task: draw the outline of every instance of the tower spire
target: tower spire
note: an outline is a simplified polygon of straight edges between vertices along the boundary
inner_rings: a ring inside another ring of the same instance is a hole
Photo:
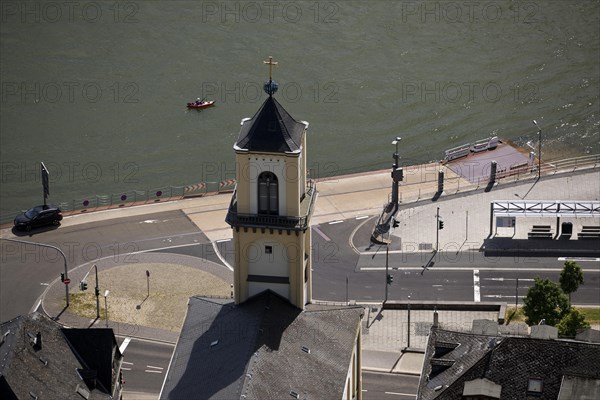
[[[278,88],[278,84],[274,81],[272,79],[272,67],[277,65],[279,63],[273,61],[273,57],[271,56],[270,55],[268,61],[263,61],[263,63],[269,65],[269,81],[264,84],[263,88],[265,92],[271,96],[276,92]]]

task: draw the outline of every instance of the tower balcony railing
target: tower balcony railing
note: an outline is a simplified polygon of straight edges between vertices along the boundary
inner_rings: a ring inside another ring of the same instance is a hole
[[[290,216],[266,214],[259,214],[239,213],[237,210],[237,188],[234,192],[230,204],[226,218],[226,222],[234,228],[244,227],[249,228],[255,228],[276,229],[300,231],[306,230],[309,226],[311,216],[314,209],[314,206],[317,195],[316,187],[312,179],[307,186],[305,194],[302,198],[300,204],[300,216]]]

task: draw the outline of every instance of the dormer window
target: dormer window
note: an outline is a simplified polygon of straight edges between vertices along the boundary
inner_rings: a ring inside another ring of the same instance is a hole
[[[528,382],[527,393],[530,396],[541,397],[543,389],[543,380],[540,378],[529,378]]]
[[[279,203],[278,196],[278,181],[276,175],[271,172],[262,172],[258,178],[258,210],[259,214],[278,215],[278,207]]]

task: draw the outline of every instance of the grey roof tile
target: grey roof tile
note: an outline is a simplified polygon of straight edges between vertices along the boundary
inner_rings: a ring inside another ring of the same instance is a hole
[[[76,399],[81,400],[81,396],[75,392],[78,386],[88,389],[77,372],[78,369],[86,368],[74,354],[61,331],[61,326],[44,315],[37,313],[25,316],[21,316],[0,325],[0,334],[5,335],[5,341],[0,347],[0,374],[2,378],[0,384],[0,398],[10,399],[13,394],[20,399],[31,398],[30,393],[36,395],[41,399]],[[90,400],[111,398],[109,394],[97,389],[90,391]],[[33,341],[39,331],[41,335],[41,346],[34,346]],[[94,334],[95,329],[85,330]]]
[[[240,305],[196,297],[190,298],[189,308],[161,396],[162,399],[213,398],[233,399],[242,397],[250,399],[289,398],[292,391],[309,398],[342,398],[345,380],[363,312],[362,307],[328,307],[307,305],[304,311],[298,309],[272,291],[265,291]]]
[[[501,399],[528,399],[527,388],[529,378],[543,378],[543,398],[557,398],[563,376],[575,376],[585,379],[600,379],[600,345],[575,341],[534,339],[527,337],[507,337],[480,335],[432,329],[426,351],[419,389],[419,398],[424,400],[431,399],[461,399],[464,382],[479,378],[486,378],[502,386]],[[437,342],[444,343],[461,343],[455,349],[445,354],[444,359],[453,360],[454,364],[428,380],[432,366],[432,360]]]
[[[306,125],[295,120],[274,98],[270,96],[253,117],[242,125],[236,145],[237,148],[258,152],[297,152],[301,149],[302,139]]]

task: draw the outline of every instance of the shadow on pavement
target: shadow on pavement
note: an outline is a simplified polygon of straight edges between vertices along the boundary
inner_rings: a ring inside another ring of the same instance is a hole
[[[485,239],[481,249],[486,257],[496,256],[500,257],[505,256],[545,256],[549,257],[570,256],[576,256],[587,257],[600,255],[600,239],[577,240],[533,239],[516,239],[505,237],[494,237]]]
[[[55,230],[59,228],[60,224],[56,225],[50,225],[42,227],[34,228],[29,231],[18,229],[14,227],[10,231],[17,237],[24,237],[28,236],[31,237],[37,234],[38,234]]]

